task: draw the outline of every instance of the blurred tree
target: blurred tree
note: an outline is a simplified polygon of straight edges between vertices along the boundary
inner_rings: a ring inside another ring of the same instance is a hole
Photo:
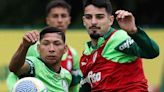
[[[32,26],[36,26],[45,25],[44,21],[45,17],[45,10],[46,4],[51,0],[0,0],[0,7],[1,5],[0,12],[0,26],[4,25],[11,26],[27,26],[31,27]],[[137,23],[141,25],[164,25],[164,8],[161,8],[162,5],[161,0],[151,1],[153,0],[111,0],[113,7],[114,11],[116,11],[118,9],[124,9],[130,11],[135,15]],[[82,20],[81,18],[83,14],[82,4],[82,0],[65,0],[72,5],[72,12],[71,14],[72,18],[72,22],[71,26],[75,26],[82,25]]]
[[[15,26],[19,25],[28,26],[33,25],[38,23],[42,23],[40,22],[43,21],[43,18],[45,15],[44,16],[45,12],[45,6],[47,2],[46,0],[1,0],[0,6],[2,6],[1,10],[0,11],[0,15],[1,13],[0,18],[0,25],[10,25]]]

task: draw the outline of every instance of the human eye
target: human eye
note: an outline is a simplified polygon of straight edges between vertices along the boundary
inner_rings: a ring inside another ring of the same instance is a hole
[[[58,16],[59,15],[55,14],[51,17],[56,18],[58,18]]]
[[[43,41],[42,44],[46,46],[50,44],[48,41]]]
[[[54,45],[59,46],[62,44],[60,41],[57,41],[53,42]]]
[[[95,16],[97,17],[95,18],[99,19],[103,19],[104,17],[104,15],[100,14]]]
[[[87,19],[92,19],[92,16],[88,14],[86,14],[83,16]]]
[[[68,16],[66,14],[62,14],[61,16],[62,18],[66,18]]]

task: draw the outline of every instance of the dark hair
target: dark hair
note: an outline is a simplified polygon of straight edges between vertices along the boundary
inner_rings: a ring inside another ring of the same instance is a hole
[[[67,9],[67,10],[70,15],[71,11],[71,7],[66,1],[62,0],[52,0],[47,4],[46,11],[47,16],[48,15],[51,9],[57,7],[62,7],[66,9]]]
[[[105,8],[108,14],[112,14],[112,6],[110,0],[83,0],[83,8],[87,7],[87,6],[92,4],[93,5],[100,8]]]
[[[61,35],[63,41],[65,44],[65,35],[63,31],[57,28],[48,26],[49,27],[45,27],[42,31],[41,29],[39,41],[40,39],[40,42],[43,38],[45,34],[50,33],[56,33],[60,35]]]

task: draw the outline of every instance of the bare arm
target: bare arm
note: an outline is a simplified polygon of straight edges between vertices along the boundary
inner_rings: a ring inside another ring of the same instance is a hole
[[[26,63],[25,62],[26,54],[28,50],[29,47],[35,43],[37,42],[35,41],[37,41],[39,37],[38,32],[34,31],[30,31],[30,32],[25,33],[25,35],[24,35],[21,43],[19,47],[13,56],[10,62],[9,66],[9,70],[13,72],[18,75],[24,74],[28,72],[29,65]]]

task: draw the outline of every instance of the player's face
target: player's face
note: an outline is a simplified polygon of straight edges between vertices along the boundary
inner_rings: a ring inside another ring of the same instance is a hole
[[[63,30],[65,32],[67,29],[70,23],[70,21],[71,19],[69,14],[66,8],[60,7],[55,7],[51,9],[46,19],[46,21],[49,26],[56,27],[59,29]]]
[[[97,39],[101,36],[102,36],[108,31],[110,27],[113,23],[114,18],[112,17],[114,16],[110,15],[106,12],[105,8],[99,8],[92,5],[87,5],[89,6],[85,7],[83,19],[84,26],[85,26],[89,34],[92,39]]]
[[[42,40],[41,40],[39,45],[38,46],[38,50],[40,54],[40,56],[47,65],[51,66],[60,64],[61,59],[66,50],[67,47],[63,41],[61,35],[60,35],[56,33],[48,33],[46,34],[45,34]]]

